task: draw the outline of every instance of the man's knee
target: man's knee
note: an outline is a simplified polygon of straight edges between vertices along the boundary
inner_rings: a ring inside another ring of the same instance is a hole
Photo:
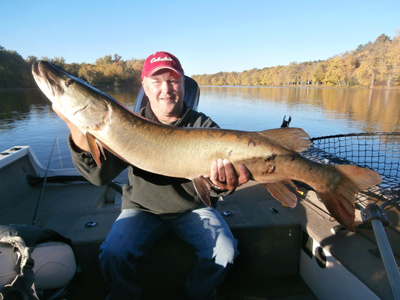
[[[109,241],[105,241],[100,247],[100,251],[99,258],[102,265],[110,263],[116,265],[119,263],[125,263],[129,261],[131,263],[137,260],[141,255],[140,251],[136,251],[135,249],[131,249],[131,247],[122,246],[122,247],[118,244]]]
[[[237,246],[237,240],[232,237],[223,236],[218,238],[214,247],[207,248],[202,251],[197,252],[197,254],[200,259],[211,260],[215,261],[215,263],[221,266],[225,267],[228,265],[233,263],[238,255],[239,254]]]
[[[239,253],[238,251],[237,244],[237,240],[233,239],[228,243],[225,243],[221,246],[215,248],[215,262],[220,265],[224,267],[225,267],[230,264],[233,264],[235,260]]]

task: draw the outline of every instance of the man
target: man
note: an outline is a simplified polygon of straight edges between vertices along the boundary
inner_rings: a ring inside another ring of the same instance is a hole
[[[123,169],[128,168],[129,184],[123,187],[122,210],[101,247],[100,262],[105,281],[110,285],[111,291],[107,299],[140,299],[141,289],[139,285],[136,270],[137,261],[160,236],[171,230],[180,238],[189,244],[195,249],[198,259],[185,284],[185,292],[190,299],[206,300],[215,297],[217,287],[223,280],[229,267],[237,255],[237,243],[228,226],[216,209],[204,205],[197,194],[191,181],[184,179],[167,177],[145,171],[128,164],[108,152],[102,166],[98,168],[90,153],[85,136],[72,124],[60,115],[67,123],[71,132],[69,143],[73,161],[78,170],[91,182],[99,185],[107,183],[117,176]],[[140,111],[141,115],[151,120],[172,126],[187,127],[218,127],[215,123],[205,115],[187,108],[184,102],[184,72],[178,59],[172,54],[165,52],[158,52],[146,58],[142,72],[142,84],[149,101],[148,105]],[[248,181],[250,177],[249,171],[242,164],[238,168],[238,175],[230,162],[221,158],[213,162],[210,167],[211,179],[215,186],[211,194],[215,197],[222,193],[229,193],[234,191],[236,187]]]

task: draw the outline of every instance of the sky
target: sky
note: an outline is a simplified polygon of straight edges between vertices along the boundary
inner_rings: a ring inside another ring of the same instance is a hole
[[[30,56],[54,58],[63,57],[67,63],[93,63],[104,56],[117,54],[125,60],[132,59],[143,59],[157,51],[169,51],[179,58],[187,75],[204,74],[211,74],[219,72],[239,72],[256,68],[260,69],[297,62],[324,60],[346,52],[374,40],[383,33],[392,38],[400,33],[400,0],[334,0],[330,1],[240,0],[223,1],[213,0],[172,0],[168,1],[148,0],[114,0],[110,1],[96,0],[71,0],[65,1],[43,0],[0,0],[0,46],[17,52],[25,59]]]

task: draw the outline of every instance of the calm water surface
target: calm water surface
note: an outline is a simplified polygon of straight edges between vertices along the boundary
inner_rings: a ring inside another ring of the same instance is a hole
[[[400,131],[400,90],[345,89],[329,88],[283,88],[261,87],[201,87],[199,110],[210,116],[223,128],[246,130],[260,130],[279,127],[285,115],[292,118],[291,127],[300,127],[307,131],[311,137],[317,137],[335,134],[381,131]],[[55,140],[57,141],[54,153],[51,162],[51,167],[72,167],[66,141],[68,134],[68,130],[64,122],[52,111],[50,101],[37,89],[23,89],[25,90],[0,91],[0,152],[16,145],[30,145],[44,166],[46,166]],[[133,108],[138,90],[133,88],[114,88],[110,89],[102,89],[130,108]]]

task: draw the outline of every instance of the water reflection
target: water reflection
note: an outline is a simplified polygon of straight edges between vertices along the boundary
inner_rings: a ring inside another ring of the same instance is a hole
[[[236,121],[231,121],[221,118],[221,122],[226,122],[229,127],[240,128],[232,122],[239,122],[241,127],[246,122],[252,123],[255,130],[260,130],[257,120],[261,110],[264,115],[264,126],[275,127],[279,125],[283,116],[290,114],[296,117],[293,121],[297,122],[297,126],[303,127],[308,125],[313,126],[309,130],[314,131],[318,126],[321,130],[317,130],[318,134],[326,134],[322,131],[337,126],[339,130],[343,129],[343,121],[350,129],[368,132],[375,131],[399,131],[400,105],[396,102],[400,101],[400,90],[385,90],[325,88],[311,88],[231,87],[202,87],[202,97],[200,103],[204,103],[204,109],[213,114],[213,110],[226,111],[225,116],[234,109],[240,114],[233,112]],[[327,130],[333,133],[343,133],[338,131]]]
[[[17,89],[15,90],[0,90],[0,151],[19,145],[31,145],[42,164],[46,167],[54,144],[55,144],[54,154],[52,158],[50,168],[68,167],[72,167],[72,163],[69,152],[67,142],[69,131],[65,124],[55,113],[51,107],[51,103],[43,93],[38,89]],[[109,94],[128,107],[133,108],[134,103],[138,89],[136,88],[102,88],[102,90]]]
[[[230,87],[201,87],[199,110],[210,116],[223,128],[228,128],[244,130],[260,130],[279,127],[284,116],[292,115],[291,127],[302,127],[313,137],[357,132],[390,131],[400,131],[399,119],[400,115],[400,90],[344,89],[330,88]],[[52,110],[50,101],[37,89],[25,90],[0,90],[0,151],[16,145],[32,145],[42,164],[46,165],[55,137],[58,136],[62,162],[70,161],[67,143],[68,130],[65,125]],[[138,88],[112,88],[100,88],[128,107],[132,109],[138,92]],[[63,166],[69,166],[68,162]]]
[[[117,100],[121,103],[122,103],[126,106],[131,109],[133,109],[137,95],[139,91],[139,87],[117,87],[113,88],[107,88],[102,90]]]
[[[27,119],[32,112],[41,113],[42,111],[47,109],[50,104],[46,97],[37,89],[16,89],[14,90],[0,90],[0,131],[13,128],[14,126],[18,126],[19,122]]]

